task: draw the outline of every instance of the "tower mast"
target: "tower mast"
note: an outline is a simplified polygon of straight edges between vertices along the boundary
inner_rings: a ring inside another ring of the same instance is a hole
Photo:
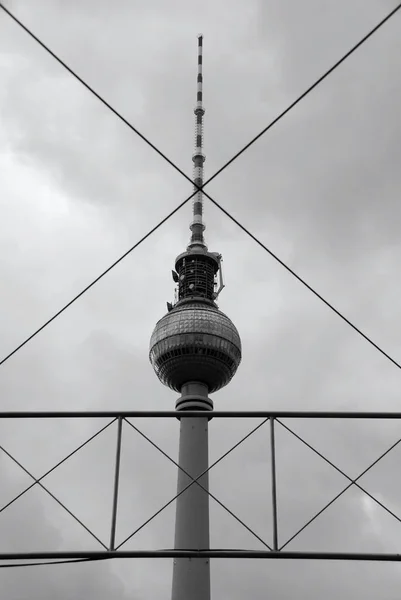
[[[178,474],[175,533],[175,549],[209,550],[209,544],[208,447],[208,424],[212,417],[213,403],[208,395],[227,385],[234,375],[241,361],[241,342],[237,329],[228,317],[219,310],[215,302],[223,286],[221,275],[221,254],[209,252],[204,240],[203,205],[203,165],[205,158],[203,151],[203,90],[202,63],[203,35],[198,37],[198,58],[197,99],[195,109],[195,123],[194,182],[197,192],[194,197],[191,239],[186,251],[176,258],[173,279],[178,285],[175,305],[167,303],[168,313],[159,320],[151,336],[149,358],[160,381],[181,394],[176,403],[176,411],[205,411],[205,417],[196,418],[192,416],[180,417],[179,468]],[[177,558],[174,562],[172,592],[172,600],[210,600],[210,561],[205,556],[193,559]],[[188,485],[199,476],[199,484]],[[220,286],[216,290],[218,273],[220,273]]]
[[[205,227],[203,220],[203,192],[199,190],[203,185],[204,178],[203,167],[205,156],[203,152],[203,117],[205,113],[203,105],[203,80],[202,67],[203,57],[202,53],[203,49],[203,35],[198,35],[198,61],[197,84],[197,97],[194,111],[195,115],[195,151],[192,158],[194,165],[194,170],[193,174],[196,193],[193,203],[193,221],[190,227],[192,233],[190,243],[188,249],[192,248],[196,246],[206,247],[203,234]]]

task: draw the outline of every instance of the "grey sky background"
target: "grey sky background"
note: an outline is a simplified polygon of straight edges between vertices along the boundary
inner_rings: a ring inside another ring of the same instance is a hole
[[[396,2],[373,0],[246,1],[165,2],[15,0],[7,5],[48,45],[156,145],[191,176],[196,68],[196,34],[204,33],[206,175],[210,176],[394,7]],[[396,16],[294,110],[211,183],[208,192],[306,280],[389,353],[400,361],[400,258],[399,157],[401,80],[400,15]],[[105,108],[7,17],[0,12],[0,268],[3,312],[0,354],[5,356],[192,192],[188,183]],[[208,202],[205,208],[209,248],[223,253],[226,283],[219,305],[237,325],[243,341],[243,362],[231,385],[214,396],[216,409],[399,410],[399,372]],[[189,239],[190,203],[56,321],[1,367],[0,385],[1,409],[173,409],[176,396],[158,382],[148,362],[148,341],[153,328],[174,293],[170,270]],[[395,564],[216,561],[211,565],[214,598],[297,599],[399,598],[401,571]],[[6,599],[133,598],[159,600],[170,596],[171,560],[142,561],[0,570]],[[399,551],[399,523],[356,490],[351,490],[289,545],[288,549]],[[115,424],[43,482],[107,544],[108,538],[115,439]],[[285,431],[277,429],[277,449],[281,539],[283,543],[348,482]],[[211,472],[211,491],[270,544],[271,540],[268,428],[264,427]],[[120,542],[175,494],[176,470],[134,431],[125,428],[117,541]],[[0,515],[0,550],[98,548],[97,543],[40,489],[33,489]],[[288,423],[354,478],[401,435],[398,423]],[[106,422],[0,423],[1,444],[38,477]],[[360,483],[399,515],[401,489],[397,477],[400,450],[395,450]],[[212,501],[212,546],[258,548],[262,545]],[[172,547],[174,505],[125,545],[127,549]],[[215,420],[211,423],[211,461],[215,459],[258,423]],[[147,420],[137,424],[176,459],[178,442],[178,422]],[[1,456],[1,507],[31,481],[5,456]]]

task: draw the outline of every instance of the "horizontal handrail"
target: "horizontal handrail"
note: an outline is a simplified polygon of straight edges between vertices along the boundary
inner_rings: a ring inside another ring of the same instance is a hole
[[[391,553],[320,552],[284,551],[244,550],[219,549],[215,550],[179,550],[168,549],[164,550],[143,550],[121,551],[70,551],[40,552],[0,553],[0,560],[49,560],[82,559],[95,560],[123,558],[198,558],[202,557],[215,558],[266,559],[289,559],[293,560],[300,559],[333,560],[373,561],[394,562],[401,562],[401,554]]]
[[[157,418],[206,417],[205,411],[132,411],[116,410],[108,411],[104,410],[94,411],[0,411],[0,419],[37,418]],[[356,411],[212,411],[208,411],[206,416],[216,418],[277,418],[322,419],[401,419],[401,412],[388,412],[382,411],[378,412]]]

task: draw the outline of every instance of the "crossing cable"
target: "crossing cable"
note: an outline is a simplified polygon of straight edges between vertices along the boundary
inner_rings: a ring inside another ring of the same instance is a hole
[[[0,450],[1,450],[28,475],[52,498],[71,516],[97,541],[102,545],[105,550],[108,550],[108,548],[85,524],[64,505],[51,491],[40,482],[38,482],[34,475],[28,470],[10,453],[2,446],[0,444]]]
[[[385,510],[398,521],[401,522],[401,518],[389,509],[382,503],[360,485],[357,482],[380,461],[394,449],[401,442],[401,438],[394,443],[354,479],[350,477],[304,439],[281,421],[277,418],[276,420],[279,424],[290,433],[336,470],[351,482],[308,521],[294,534],[279,548],[280,552],[284,548],[315,520],[351,487],[354,485],[358,488]]]
[[[194,478],[180,465],[165,452],[154,442],[132,423],[128,419],[124,419],[135,431],[145,439],[156,449],[189,478],[191,483],[195,483],[227,512],[238,522],[266,547],[270,550],[273,550],[268,544],[225,505],[205,487],[200,483],[199,478]]]
[[[81,444],[50,469],[40,477],[38,479],[34,478],[31,474],[27,472],[23,466],[18,463],[10,454],[0,447],[5,453],[25,471],[32,477],[36,480],[16,496],[10,501],[4,505],[0,509],[0,514],[32,488],[36,485],[43,485],[39,482],[43,479],[80,450],[113,424],[117,419],[115,418],[99,430],[84,442]],[[69,512],[67,508],[67,512]],[[100,542],[102,545],[104,544]]]
[[[143,242],[158,229],[171,217],[181,209],[197,192],[196,189],[189,197],[180,204],[163,219],[128,250],[113,263],[71,300],[20,344],[0,361],[0,366],[6,362],[10,358],[44,329],[89,290],[109,272],[140,245]]]
[[[277,422],[281,424],[283,428],[284,428],[293,435],[316,454],[332,467],[352,483],[349,485],[354,485],[382,508],[395,518],[397,521],[401,523],[401,518],[389,509],[381,502],[372,495],[353,479],[346,474],[343,470],[338,467],[331,461],[300,436],[287,426],[279,420],[277,418]],[[401,439],[400,438],[391,448],[391,450],[400,443]]]
[[[191,179],[148,140],[110,105],[38,38],[0,2],[0,7],[38,43],[48,52],[107,107],[132,130],[138,135],[181,174],[195,186],[195,191],[162,221],[83,290],[66,305],[10,353],[0,361],[0,367],[5,362],[55,319],[128,255],[174,214],[200,190],[210,200],[258,244],[263,248],[301,283],[383,355],[401,370],[401,365],[375,343],[308,284],[253,235],[208,194],[204,191],[204,187],[282,118],[368,39],[394,15],[401,7],[401,2],[389,13],[352,48],[323,75],[291,104],[241,150],[200,187],[195,185]]]
[[[218,459],[199,475],[194,479],[170,500],[162,506],[162,507],[126,538],[114,549],[117,550],[123,546],[128,541],[171,504],[182,494],[199,480],[215,466],[219,463],[239,446],[247,439],[267,422],[269,419],[268,417],[259,424],[241,439]]]
[[[285,109],[257,135],[220,168],[195,191],[200,190],[213,180],[233,162],[288,113],[348,58],[389,20],[393,16],[396,14],[401,7],[401,2],[391,11],[358,42],[295,100]],[[25,25],[10,11],[0,2],[0,8],[22,28],[31,37],[90,92],[105,106],[154,150],[178,172],[193,185],[196,185],[189,176],[184,173],[181,169],[153,144],[99,94],[90,86],[71,68],[61,59]]]
[[[71,68],[46,45],[26,26],[9,10],[0,2],[0,8],[12,19],[32,38],[58,62],[62,66],[108,109],[120,120],[142,139],[149,146],[186,179],[193,184],[191,178],[187,175],[157,147],[152,143],[120,113],[87,83]]]

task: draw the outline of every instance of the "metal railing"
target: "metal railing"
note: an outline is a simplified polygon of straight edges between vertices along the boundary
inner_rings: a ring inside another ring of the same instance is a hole
[[[283,420],[288,419],[347,419],[394,420],[401,419],[401,412],[328,412],[306,411],[214,411],[207,417],[219,418],[264,419],[217,460],[210,465],[208,469],[195,478],[186,473],[191,480],[189,484],[132,533],[116,547],[116,535],[123,426],[128,425],[136,431],[178,468],[182,468],[178,464],[134,424],[130,419],[153,418],[172,418],[205,417],[205,412],[201,411],[178,412],[174,411],[29,411],[21,412],[3,411],[0,415],[0,419],[85,419],[108,418],[112,420],[40,477],[36,478],[0,444],[0,449],[27,474],[33,479],[33,483],[0,509],[0,518],[6,509],[34,486],[38,485],[45,491],[61,506],[89,533],[96,539],[103,549],[98,551],[18,552],[0,552],[0,560],[39,560],[86,559],[99,560],[109,558],[170,558],[189,557],[275,559],[361,560],[382,561],[401,561],[401,554],[391,553],[331,552],[298,552],[283,550],[287,545],[352,486],[356,487],[401,523],[401,518],[365,489],[358,482],[364,475],[401,442],[401,438],[394,443],[363,471],[356,478],[352,478],[290,428]],[[126,551],[119,549],[192,485],[199,485],[233,517],[239,522],[265,546],[266,550],[226,549],[167,549]],[[272,546],[265,542],[208,490],[204,488],[198,480],[259,429],[268,423],[270,433],[271,490],[272,496]],[[282,426],[349,481],[348,485],[339,493],[283,544],[279,544],[276,468],[276,444],[275,437],[276,425]],[[108,545],[103,542],[58,499],[42,482],[44,478],[114,423],[117,425],[112,509],[111,514],[110,541]]]

